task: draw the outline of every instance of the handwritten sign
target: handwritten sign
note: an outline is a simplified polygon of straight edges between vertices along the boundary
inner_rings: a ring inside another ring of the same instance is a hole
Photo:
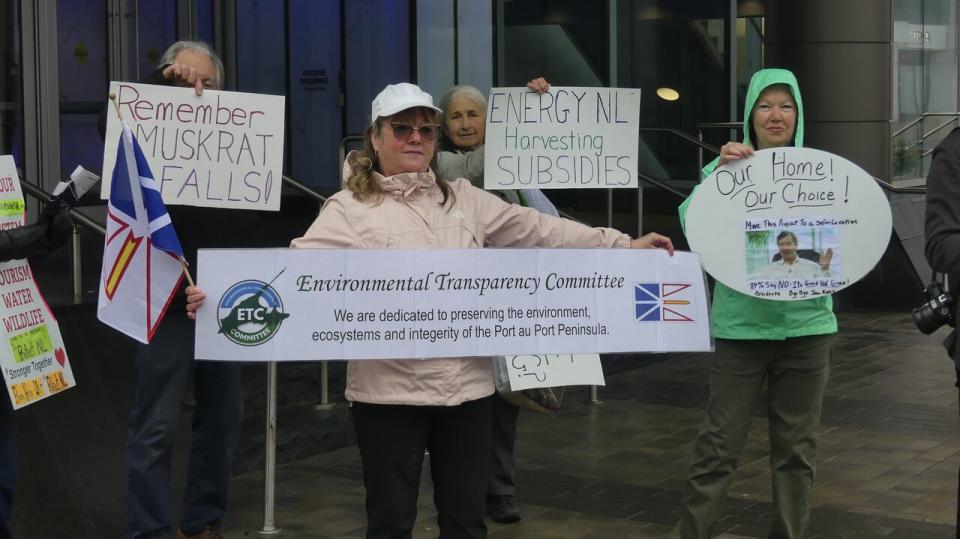
[[[166,204],[278,211],[280,207],[284,142],[284,96],[205,90],[199,98],[191,88],[111,82],[111,92],[116,94],[120,111],[143,150]],[[104,150],[102,198],[108,198],[121,128],[119,119],[110,103]]]
[[[598,354],[526,354],[520,355],[506,356],[504,364],[506,370],[505,374],[511,391],[519,391],[527,389],[583,385],[605,385],[601,362]]]
[[[0,300],[2,304],[0,319],[0,368],[13,408],[18,409],[76,385],[56,319],[39,291],[27,260],[0,261]],[[0,231],[17,228],[24,225],[24,203],[14,161],[11,156],[1,156],[0,161]]]
[[[494,88],[490,91],[486,120],[485,173],[484,188],[489,189],[618,188],[637,187],[640,99],[640,89],[569,87],[554,87],[542,94],[523,88]]]
[[[448,250],[304,249],[200,250],[198,256],[198,282],[209,298],[197,315],[196,359],[259,361],[464,357],[500,355],[642,351],[707,351],[710,347],[704,279],[697,255],[679,252],[671,258],[662,250],[616,249],[473,249]]]
[[[778,300],[800,300],[832,293],[853,284],[873,268],[885,251],[891,233],[892,219],[888,201],[874,179],[855,164],[839,156],[813,149],[789,147],[757,151],[750,159],[734,161],[716,170],[698,186],[689,204],[686,220],[686,232],[692,249],[701,254],[706,270],[727,286],[756,297]]]

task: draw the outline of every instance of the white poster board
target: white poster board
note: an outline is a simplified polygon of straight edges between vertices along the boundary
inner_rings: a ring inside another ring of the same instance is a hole
[[[640,100],[640,89],[617,88],[563,87],[553,86],[548,92],[541,94],[525,88],[492,88],[489,95],[486,122],[484,177],[484,189],[627,188],[637,188]]]
[[[193,88],[112,82],[110,92],[116,95],[123,121],[130,127],[146,157],[166,204],[278,211],[280,207],[284,145],[284,96],[206,90],[198,97]],[[108,199],[121,128],[114,103],[108,103],[107,128],[105,139],[101,197]]]
[[[716,170],[698,186],[689,204],[686,219],[686,233],[692,250],[701,254],[706,271],[726,285],[747,295],[776,300],[801,300],[833,293],[855,283],[874,267],[883,255],[890,238],[892,223],[890,206],[882,190],[868,173],[845,158],[816,149],[787,147],[757,151],[751,158],[736,160]]]
[[[600,386],[606,385],[599,354],[524,354],[505,357],[506,373],[508,377],[511,391],[520,391],[526,389],[581,385]]]
[[[479,249],[430,250],[326,249],[201,249],[198,254],[198,284],[208,296],[197,318],[196,359],[244,361],[273,361],[458,357],[559,353],[593,353],[639,351],[710,351],[708,312],[702,269],[697,255],[678,251],[672,258],[663,250],[613,249]]]
[[[31,404],[76,385],[57,322],[35,282],[27,260],[0,261],[0,299],[3,305],[0,314],[0,368],[8,395],[14,410]],[[0,161],[0,231],[24,226],[24,201],[14,161],[11,156],[1,156]]]

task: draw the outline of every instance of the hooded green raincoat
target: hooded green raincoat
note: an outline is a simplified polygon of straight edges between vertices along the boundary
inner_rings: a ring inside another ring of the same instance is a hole
[[[757,298],[738,292],[717,281],[714,291],[711,313],[711,331],[714,338],[739,339],[784,340],[785,338],[836,333],[837,323],[832,308],[832,298],[828,296],[808,300],[792,301],[776,301]],[[790,71],[782,69],[765,69],[757,72],[752,78],[748,89],[744,110],[744,144],[754,146],[751,137],[752,114],[755,104],[763,90],[774,84],[784,84],[789,86],[797,106],[797,118],[793,145],[799,147],[803,145],[804,125],[803,107],[798,84],[795,77]],[[702,169],[702,178],[709,176],[719,164],[719,157]],[[686,212],[690,201],[689,196],[679,207],[681,224],[685,225]]]

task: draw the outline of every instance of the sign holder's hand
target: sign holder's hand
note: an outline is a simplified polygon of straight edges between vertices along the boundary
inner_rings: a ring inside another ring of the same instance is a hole
[[[670,238],[657,233],[649,233],[636,239],[631,240],[630,247],[642,249],[659,248],[666,249],[671,257],[674,253],[674,248]]]
[[[192,285],[186,288],[185,291],[187,298],[187,304],[186,308],[187,312],[187,317],[192,320],[196,320],[196,311],[203,305],[206,295],[201,289]]]
[[[182,64],[171,64],[162,71],[163,77],[176,83],[182,83],[194,87],[197,96],[201,96],[204,89],[204,82],[202,77],[196,70],[189,66]]]
[[[754,151],[752,147],[738,142],[731,141],[721,147],[719,164],[724,165],[734,160],[747,158],[753,155]]]
[[[550,88],[550,84],[543,77],[539,77],[527,82],[526,87],[531,90],[538,93],[544,93],[548,92]]]

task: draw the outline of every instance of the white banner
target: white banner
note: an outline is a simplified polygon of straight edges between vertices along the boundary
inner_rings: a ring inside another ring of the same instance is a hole
[[[600,358],[598,354],[526,354],[505,357],[505,365],[511,391],[520,391],[526,389],[581,385],[604,386],[605,382]]]
[[[206,90],[198,98],[193,88],[112,82],[110,92],[116,95],[123,121],[129,125],[143,150],[166,204],[278,211],[280,207],[284,145],[284,96]],[[104,151],[101,198],[108,198],[121,128],[114,103],[108,103],[109,109]]]
[[[858,166],[842,157],[819,150],[789,147],[756,151],[752,158],[737,160],[719,168],[700,184],[690,201],[686,217],[686,232],[691,248],[702,256],[705,269],[725,285],[749,295],[776,300],[800,300],[832,293],[851,285],[869,272],[881,258],[890,239],[892,224],[891,210],[885,195],[874,179]]]
[[[460,250],[200,249],[198,256],[198,284],[209,297],[197,316],[196,359],[260,361],[417,358],[562,353],[590,353],[644,351],[706,351],[710,349],[706,294],[699,259],[695,254],[679,252],[672,258],[663,250],[609,249],[466,249]]]
[[[18,409],[76,385],[56,319],[39,291],[27,260],[12,260],[0,263],[0,299],[2,303],[0,334],[0,367],[13,409]],[[0,231],[24,226],[24,202],[14,161],[11,156],[1,156],[0,161]]]
[[[622,188],[637,188],[640,100],[640,89],[569,87],[554,86],[543,95],[524,88],[493,88],[490,92],[487,111],[484,173],[485,189]]]

